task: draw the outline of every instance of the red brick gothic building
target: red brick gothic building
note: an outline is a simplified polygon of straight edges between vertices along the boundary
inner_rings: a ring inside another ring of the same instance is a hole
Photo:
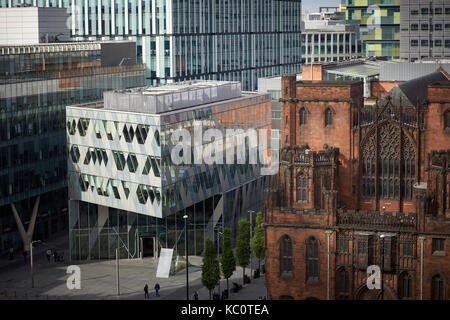
[[[295,75],[283,75],[282,80],[282,145],[279,173],[272,177],[266,195],[266,282],[271,299],[450,299],[450,82],[445,72],[438,71],[429,75],[399,84],[373,105],[363,104],[363,82],[349,81],[296,81]],[[367,288],[367,268],[370,264],[381,267],[382,290]]]

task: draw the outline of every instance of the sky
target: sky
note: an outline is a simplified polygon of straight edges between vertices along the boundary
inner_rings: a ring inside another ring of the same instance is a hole
[[[307,13],[308,10],[311,14],[313,12],[318,12],[320,6],[336,6],[336,7],[342,2],[339,0],[302,0],[302,13]]]

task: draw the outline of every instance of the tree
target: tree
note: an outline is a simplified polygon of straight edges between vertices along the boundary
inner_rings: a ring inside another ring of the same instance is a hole
[[[262,212],[258,212],[256,216],[256,225],[254,231],[254,235],[253,239],[252,244],[253,253],[256,258],[258,258],[258,268],[260,271],[261,262],[261,258],[262,260],[265,256],[264,229],[263,225],[264,219]]]
[[[227,290],[229,293],[229,279],[232,275],[236,268],[236,262],[233,251],[232,247],[231,238],[231,228],[224,228],[223,235],[223,251],[222,256],[220,261],[221,263],[222,272],[223,276],[227,279]]]
[[[239,235],[237,241],[236,255],[239,265],[243,267],[243,283],[245,283],[245,268],[249,263],[251,251],[250,250],[250,223],[244,218],[239,220]]]
[[[217,260],[216,251],[214,243],[211,239],[207,238],[205,242],[205,251],[203,259],[202,270],[202,284],[209,290],[210,298],[211,300],[211,295],[212,291],[215,287],[220,279],[220,270],[219,261]]]

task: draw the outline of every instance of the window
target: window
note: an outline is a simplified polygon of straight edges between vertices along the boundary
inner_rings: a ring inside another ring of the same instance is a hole
[[[318,244],[317,240],[313,237],[311,237],[307,240],[306,245],[306,261],[307,283],[313,283],[318,282],[319,277],[319,273],[318,256],[319,258],[318,251]]]
[[[272,111],[272,119],[281,119],[281,111]]]
[[[427,15],[429,12],[428,8],[421,8],[421,14],[423,15]]]
[[[450,40],[447,40],[446,38],[445,43],[445,48],[450,48]]]
[[[286,235],[282,237],[281,242],[280,254],[281,258],[281,275],[292,275],[293,270],[292,253],[292,241],[290,237]]]
[[[332,127],[332,112],[328,107],[325,111],[325,126],[328,127]]]
[[[450,7],[446,7],[445,9],[445,13],[446,15],[450,15]]]
[[[441,31],[442,29],[442,24],[435,24],[434,29],[436,31]]]
[[[418,24],[411,24],[411,31],[417,31],[418,29]]]
[[[434,10],[434,14],[437,15],[441,15],[442,13],[442,8],[435,8]]]
[[[435,40],[435,44],[434,42],[435,47],[441,47],[442,45],[442,40]]]
[[[421,30],[426,31],[429,29],[428,26],[428,24],[421,24]]]
[[[431,289],[431,299],[434,300],[444,300],[444,282],[440,275],[436,275],[432,278]]]
[[[408,299],[412,298],[412,278],[408,273],[404,273],[400,276],[399,283],[399,298],[402,299]]]
[[[450,129],[450,110],[447,110],[444,114],[444,128],[446,129]]]
[[[307,124],[307,112],[305,108],[301,108],[303,109],[300,109],[300,125],[301,127],[305,127]]]
[[[338,240],[338,252],[343,253],[348,253],[348,245],[349,241],[347,237],[340,236]]]
[[[307,177],[306,177],[302,175],[297,178],[297,201],[307,203]]]
[[[411,47],[417,47],[418,45],[418,40],[411,40]]]
[[[418,10],[417,9],[413,9],[412,11],[411,9],[411,15],[413,16],[418,15]]]
[[[409,242],[407,243],[403,243],[402,246],[402,256],[405,257],[412,257],[413,255],[413,244]]]
[[[450,29],[450,24],[445,24],[445,29],[448,30]]]
[[[349,272],[344,269],[340,269],[338,272],[337,277],[338,282],[337,285],[338,290],[337,295],[339,300],[347,300],[349,297]]]
[[[435,254],[444,254],[445,252],[444,243],[445,245],[445,239],[432,238],[432,253]]]
[[[288,124],[288,116],[286,116],[285,121],[286,124]]]
[[[421,40],[421,46],[424,47],[428,46],[428,40]]]

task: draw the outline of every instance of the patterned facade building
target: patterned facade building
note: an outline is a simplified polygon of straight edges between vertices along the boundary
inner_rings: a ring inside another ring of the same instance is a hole
[[[296,81],[295,75],[283,75],[282,80],[282,144],[279,171],[266,190],[266,280],[271,299],[450,299],[450,161],[450,82],[445,71],[439,70],[428,75],[398,84],[374,104],[363,104],[363,83],[355,81]],[[381,288],[368,289],[368,267],[374,265],[379,267]]]
[[[234,239],[239,218],[248,216],[248,210],[262,210],[264,202],[264,178],[261,174],[259,165],[250,161],[250,156],[244,156],[244,161],[234,161],[237,154],[234,147],[229,145],[229,138],[237,138],[238,132],[229,137],[229,129],[261,129],[269,134],[271,109],[269,93],[242,93],[239,82],[192,81],[154,87],[146,87],[106,92],[102,102],[68,106],[66,116],[67,132],[69,191],[69,222],[71,260],[113,259],[117,247],[121,258],[136,258],[148,255],[155,256],[158,248],[174,248],[177,253],[184,254],[185,230],[186,226],[190,255],[202,255],[204,248],[204,241],[208,238],[216,240],[224,227],[230,227]],[[190,136],[182,135],[182,141],[186,147],[181,150],[183,161],[178,164],[173,155],[178,146],[176,134],[180,128]],[[216,143],[215,153],[217,161],[207,163],[205,153]],[[214,129],[224,137],[214,136],[214,142],[206,135]],[[233,163],[228,162],[230,149]]]
[[[362,42],[362,52],[366,57],[375,56],[386,56],[390,59],[400,59],[400,0],[342,0],[341,2],[345,7],[345,23],[359,25],[359,38],[356,40]]]

